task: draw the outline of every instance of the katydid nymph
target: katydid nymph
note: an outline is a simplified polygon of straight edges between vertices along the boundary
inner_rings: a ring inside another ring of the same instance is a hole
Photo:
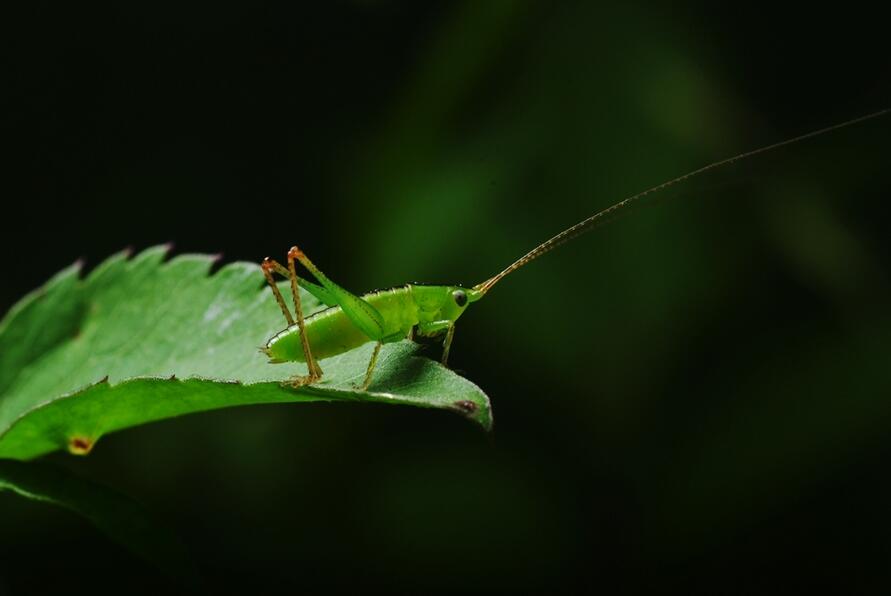
[[[553,249],[576,238],[646,196],[716,168],[845,127],[891,113],[889,108],[785,140],[712,163],[627,198],[577,223],[537,246],[492,277],[472,287],[410,284],[357,296],[339,286],[322,273],[298,247],[291,248],[287,255],[287,267],[270,258],[263,260],[262,271],[288,324],[287,328],[272,337],[263,349],[272,363],[299,362],[307,364],[308,374],[294,377],[288,384],[298,387],[318,382],[323,377],[318,361],[355,349],[371,341],[375,344],[361,387],[365,391],[370,385],[382,344],[418,337],[444,337],[441,362],[446,365],[457,321],[469,305],[481,299],[503,278]],[[328,307],[307,317],[303,313],[299,291],[301,287]],[[277,273],[289,280],[295,315],[291,314],[273,276]],[[312,283],[297,276],[296,267],[298,261],[319,283]]]

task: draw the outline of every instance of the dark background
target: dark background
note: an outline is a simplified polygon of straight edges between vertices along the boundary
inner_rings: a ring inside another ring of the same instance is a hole
[[[891,548],[889,258],[886,206],[891,188],[891,116],[722,169],[681,187],[510,277],[460,320],[450,364],[489,392],[497,424],[491,437],[448,413],[368,405],[293,405],[235,408],[158,423],[108,436],[87,459],[58,454],[45,458],[127,493],[167,520],[188,546],[210,587],[242,590],[283,584],[295,587],[497,588],[694,589],[727,592],[821,586],[849,592],[888,587]],[[3,162],[0,311],[78,257],[92,267],[114,251],[173,241],[177,252],[206,252],[254,262],[299,243],[322,269],[354,292],[412,281],[478,283],[551,234],[630,194],[718,159],[891,105],[891,63],[885,19],[852,2],[817,11],[690,1],[669,5],[499,2],[433,3],[354,1],[281,12],[255,5],[167,10],[138,4],[106,11],[24,9],[0,19]],[[131,575],[130,587],[154,590],[166,581],[71,513],[0,493],[0,593],[102,586],[109,575]]]

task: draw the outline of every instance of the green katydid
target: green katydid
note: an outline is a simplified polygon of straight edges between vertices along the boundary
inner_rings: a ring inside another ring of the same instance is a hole
[[[446,364],[457,321],[468,305],[481,299],[501,279],[544,254],[590,230],[608,218],[646,196],[718,167],[890,113],[890,108],[798,136],[712,163],[627,198],[579,222],[539,245],[487,280],[469,288],[459,286],[410,284],[357,296],[340,287],[321,272],[298,247],[291,248],[287,256],[287,268],[269,257],[263,261],[262,271],[289,326],[271,338],[263,349],[272,363],[303,362],[308,366],[308,375],[294,377],[289,383],[295,387],[312,384],[323,378],[317,361],[349,351],[370,342],[376,342],[369,362],[361,389],[366,390],[370,384],[382,344],[420,337],[436,337],[444,334],[442,363]],[[300,286],[329,307],[308,317],[303,316],[299,290]],[[273,272],[289,279],[296,317],[292,316],[275,281]],[[300,263],[317,279],[318,285],[298,277],[296,271],[296,262]]]

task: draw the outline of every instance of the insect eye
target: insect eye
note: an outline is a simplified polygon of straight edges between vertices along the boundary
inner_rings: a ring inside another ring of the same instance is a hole
[[[466,306],[467,301],[467,296],[465,292],[460,290],[456,290],[452,294],[456,304],[460,307]]]

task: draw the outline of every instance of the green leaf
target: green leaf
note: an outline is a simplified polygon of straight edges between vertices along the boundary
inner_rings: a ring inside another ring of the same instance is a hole
[[[136,502],[105,487],[74,475],[61,468],[37,462],[23,462],[8,460],[0,460],[0,491],[8,490],[29,498],[67,508],[90,520],[100,531],[138,556],[174,577],[193,582],[197,580],[196,572],[182,544],[169,530],[154,519]]]
[[[295,390],[281,383],[297,374],[305,374],[304,364],[270,364],[258,348],[284,326],[280,312],[254,263],[234,263],[209,276],[213,258],[205,255],[182,255],[165,262],[166,247],[153,247],[130,259],[123,253],[114,255],[81,280],[79,264],[68,268],[12,308],[0,325],[0,458],[29,459],[63,447],[74,453],[87,453],[104,433],[183,414],[245,404],[320,401],[355,401],[413,405],[455,411],[490,429],[492,420],[489,399],[476,385],[417,353],[418,347],[409,341],[384,345],[371,387],[365,392],[354,387],[362,381],[373,343],[320,363],[326,375],[320,384]],[[308,313],[322,307],[315,298],[306,292],[301,297]]]

